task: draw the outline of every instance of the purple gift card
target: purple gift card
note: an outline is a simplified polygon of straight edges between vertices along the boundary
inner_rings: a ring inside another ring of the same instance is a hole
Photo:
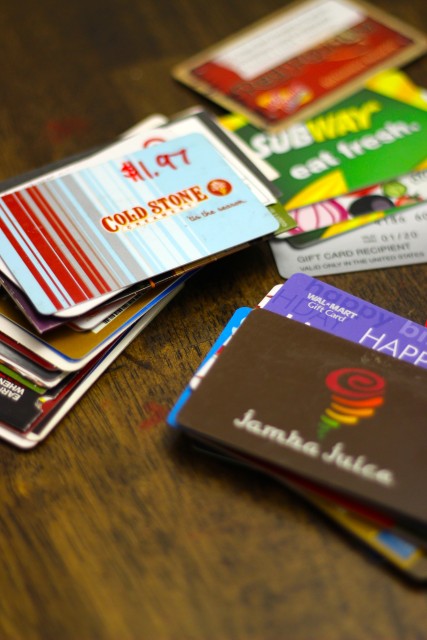
[[[41,334],[61,326],[67,323],[69,319],[63,319],[52,316],[46,316],[37,312],[24,292],[3,274],[0,274],[0,286],[2,285],[5,290],[25,316],[28,321],[32,324],[37,331]]]
[[[298,273],[289,278],[281,287],[275,287],[259,305],[268,310],[306,324],[385,354],[427,369],[427,328],[397,315],[307,275]]]

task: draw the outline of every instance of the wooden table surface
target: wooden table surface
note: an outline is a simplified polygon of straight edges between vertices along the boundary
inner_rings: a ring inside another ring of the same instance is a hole
[[[421,640],[427,637],[427,596],[424,588],[414,587],[304,503],[268,478],[195,453],[189,442],[166,426],[165,416],[236,307],[255,305],[272,286],[281,281],[267,244],[261,244],[204,268],[113,364],[41,446],[27,453],[0,443],[0,640],[129,640]],[[0,179],[4,179],[107,142],[153,112],[169,114],[198,103],[223,112],[171,78],[170,69],[175,64],[286,4],[279,0],[215,0],[145,1],[89,0],[20,2],[0,1],[3,96],[0,105]],[[426,264],[326,277],[322,279],[422,324],[427,320]],[[375,3],[427,32],[426,0],[379,0]],[[426,56],[405,68],[416,83],[427,86]]]

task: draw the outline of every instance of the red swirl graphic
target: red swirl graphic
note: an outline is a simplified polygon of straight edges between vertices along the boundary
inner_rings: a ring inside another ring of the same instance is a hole
[[[320,418],[318,426],[318,435],[321,440],[330,430],[339,428],[343,425],[352,426],[357,425],[361,419],[373,418],[377,408],[383,404],[384,400],[385,380],[379,375],[369,370],[360,368],[342,368],[333,371],[327,375],[325,382],[332,394],[330,406],[326,408]]]
[[[325,379],[327,387],[333,392],[348,398],[361,399],[379,395],[384,391],[385,385],[384,379],[379,375],[369,370],[358,368],[343,368],[331,372]]]

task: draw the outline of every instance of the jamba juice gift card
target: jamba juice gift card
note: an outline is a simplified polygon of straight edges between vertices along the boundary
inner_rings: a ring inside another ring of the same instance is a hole
[[[425,398],[427,371],[262,309],[257,309],[249,315],[178,414],[178,423],[193,436],[294,473],[329,488],[340,492],[422,528],[427,525],[427,505],[419,488],[427,479],[425,464],[427,445],[424,435],[427,404]]]

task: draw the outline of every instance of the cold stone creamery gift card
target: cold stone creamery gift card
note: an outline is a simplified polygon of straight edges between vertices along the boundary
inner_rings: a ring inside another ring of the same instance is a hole
[[[192,435],[256,458],[363,501],[376,508],[423,526],[427,525],[427,508],[424,496],[419,489],[427,481],[425,465],[427,450],[425,431],[427,372],[421,369],[262,309],[257,309],[248,316],[178,415],[178,423]]]
[[[278,228],[278,222],[206,138],[200,134],[191,134],[79,170],[70,174],[4,195],[0,199],[0,255],[40,314],[52,314],[111,293],[185,265],[189,265],[272,233]]]

